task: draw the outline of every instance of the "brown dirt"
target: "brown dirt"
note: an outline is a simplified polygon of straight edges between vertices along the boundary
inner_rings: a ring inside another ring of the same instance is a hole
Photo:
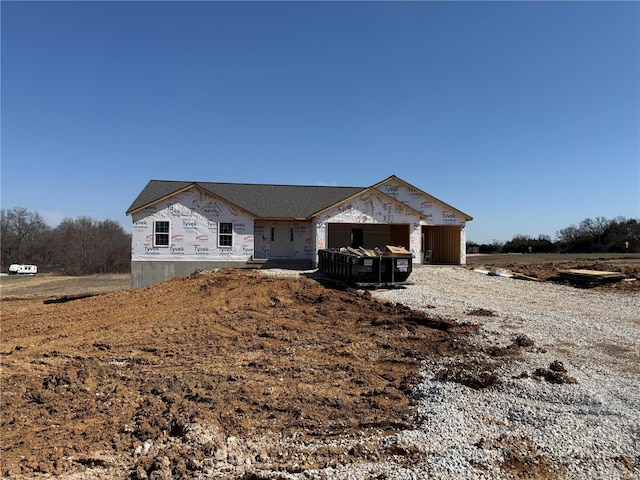
[[[540,479],[563,478],[566,473],[564,469],[551,463],[546,455],[539,451],[536,445],[526,438],[516,438],[503,434],[497,439],[496,443],[502,447],[505,451],[504,459],[500,462],[500,467],[513,478],[518,479]]]
[[[269,277],[253,271],[224,270],[217,272],[200,272],[139,290],[119,291],[58,304],[43,304],[43,298],[2,301],[2,337],[0,347],[2,390],[2,472],[6,476],[31,476],[37,473],[63,474],[91,466],[119,467],[133,478],[146,478],[151,472],[170,470],[175,478],[191,478],[207,456],[223,456],[229,463],[246,460],[228,445],[228,438],[251,439],[266,437],[293,438],[303,441],[318,438],[350,438],[369,433],[388,433],[409,426],[413,407],[408,393],[416,381],[421,358],[454,354],[465,348],[465,337],[474,327],[417,312],[400,305],[372,299],[368,292],[330,288],[308,278]],[[375,460],[380,446],[360,447],[352,452],[337,447],[306,456],[303,465],[307,468],[344,463],[346,458]],[[284,469],[292,468],[292,459],[270,447],[252,447],[245,443],[240,449],[253,460]],[[197,446],[191,433],[205,425],[210,435],[200,434]],[[145,443],[155,446],[135,456]],[[419,452],[404,452],[408,462]]]
[[[38,274],[33,276],[24,276],[18,275],[14,276],[4,275],[0,276],[0,291],[2,295],[2,300],[8,300],[32,298],[68,296],[104,293],[119,290],[124,290],[130,288],[130,274],[105,274],[85,276],[64,276],[49,274]]]
[[[416,383],[421,359],[452,355],[459,359],[438,373],[442,381],[454,381],[476,388],[489,388],[501,379],[495,375],[497,366],[531,345],[524,339],[505,348],[485,351],[465,341],[474,327],[372,299],[367,292],[335,288],[307,278],[268,277],[253,271],[225,270],[214,273],[202,272],[138,290],[129,290],[129,275],[82,277],[2,277],[2,332],[0,346],[0,475],[13,478],[32,478],[40,473],[60,476],[92,467],[106,467],[103,478],[193,478],[212,469],[211,458],[228,466],[249,464],[272,471],[291,472],[355,462],[378,462],[392,457],[397,464],[417,462],[424,453],[412,447],[388,444],[383,436],[410,425],[412,414],[411,387]],[[619,271],[637,278],[640,273],[640,256],[624,258],[512,255],[469,258],[469,267],[498,266],[544,280],[554,279],[558,269],[579,268]],[[522,450],[513,438],[514,448],[508,449],[501,467],[516,478],[554,478],[554,469],[532,448]],[[605,285],[597,289],[638,292],[640,281]],[[90,294],[96,296],[60,303],[44,304],[44,300]],[[227,473],[224,478],[261,478]],[[358,438],[352,445],[342,440]],[[311,448],[317,440],[325,446]]]
[[[470,255],[467,259],[467,269],[496,267],[509,270],[538,280],[561,283],[567,283],[557,278],[559,270],[581,269],[624,273],[628,280],[612,283],[608,283],[593,287],[593,290],[627,292],[640,292],[640,255],[636,254],[565,254],[533,254],[529,255],[507,254],[499,255]]]

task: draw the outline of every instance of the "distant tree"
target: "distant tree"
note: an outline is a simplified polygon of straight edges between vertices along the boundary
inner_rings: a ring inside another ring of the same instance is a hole
[[[551,253],[557,251],[557,246],[551,240],[550,236],[542,234],[540,234],[537,239],[527,235],[518,234],[511,240],[505,243],[503,249],[502,248],[503,253]]]
[[[466,251],[468,254],[473,253],[479,253],[479,250],[480,246],[476,243],[471,241],[467,241],[466,244]]]
[[[627,219],[623,217],[618,217],[610,222],[608,227],[602,235],[603,248],[607,251],[624,253],[627,252],[626,242],[629,242],[628,252],[631,253],[640,251],[640,222],[636,219]]]
[[[480,244],[480,253],[487,254],[494,254],[501,253],[504,245],[504,243],[496,239],[492,239],[492,242],[489,244]]]
[[[559,230],[556,234],[558,241],[563,244],[570,244],[576,241],[579,236],[579,230],[575,225],[571,225],[563,229]]]
[[[610,221],[603,217],[596,217],[595,219],[587,218],[581,222],[578,228],[581,248],[591,252],[602,251],[602,236],[610,225]]]
[[[582,221],[579,226],[571,225],[557,232],[559,252],[573,253],[590,252],[591,250],[591,242],[588,236],[585,232],[590,228],[591,223],[589,219]]]
[[[13,209],[1,209],[0,231],[2,258],[1,262],[3,271],[12,263],[32,263],[42,265],[47,263],[51,256],[50,241],[51,229],[46,224],[41,216],[35,212],[29,212],[25,207],[14,207]]]
[[[57,258],[65,273],[73,275],[82,275],[98,273],[110,273],[127,271],[130,266],[130,260],[131,242],[130,237],[118,223],[111,220],[98,221],[86,216],[82,216],[75,219],[66,218],[55,228],[55,238]]]
[[[467,253],[493,254],[500,253],[502,248],[502,243],[494,239],[492,244],[479,244],[475,242],[469,241],[466,243]]]
[[[38,212],[30,212],[21,206],[10,209],[2,209],[0,223],[1,255],[2,270],[6,271],[11,263],[32,263],[37,265],[40,271],[51,269],[60,269],[68,274],[79,275],[99,273],[127,272],[130,268],[131,236],[116,222],[112,220],[98,221],[86,216],[82,216],[75,219],[66,218],[54,229],[48,226]]]
[[[633,253],[640,252],[640,219],[629,219],[619,216],[611,220],[604,217],[586,218],[577,225],[573,224],[561,229],[556,232],[556,242],[552,241],[552,237],[546,234],[539,234],[537,238],[522,234],[517,234],[510,240],[503,244],[496,240],[489,244],[478,245],[468,241],[468,245],[478,246],[479,253],[489,254],[496,253],[551,253],[555,252],[576,253],[609,252],[626,252]],[[626,242],[629,242],[628,250]]]
[[[602,238],[606,231],[610,228],[612,221],[607,219],[603,217],[596,217],[594,221],[593,228],[593,235],[597,236],[597,240],[598,250],[601,251],[603,250]]]
[[[529,235],[517,234],[511,240],[506,242],[503,247],[502,250],[503,253],[528,253],[528,249],[531,244],[532,239]]]
[[[98,224],[98,228],[101,241],[100,246],[101,256],[100,261],[97,265],[98,273],[121,272],[125,272],[130,270],[131,243],[131,235],[125,231],[118,222],[111,220],[104,220]]]
[[[596,217],[595,219],[587,218],[580,222],[578,226],[572,225],[558,231],[556,235],[558,239],[557,243],[558,251],[576,253],[607,252],[626,252],[625,242],[629,241],[629,252],[633,252],[640,248],[640,229],[638,219],[632,219],[628,220],[623,217],[617,217],[613,220],[609,220],[603,217]]]

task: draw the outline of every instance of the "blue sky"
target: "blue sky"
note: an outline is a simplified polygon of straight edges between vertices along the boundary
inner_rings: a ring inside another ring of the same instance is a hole
[[[132,220],[123,213],[150,179],[287,184],[368,186],[394,174],[474,217],[468,225],[467,239],[478,242],[505,241],[517,234],[554,236],[556,231],[591,216],[640,218],[640,2],[21,2],[1,1],[1,208],[23,207],[39,212],[52,227],[65,217],[88,216],[119,221],[128,231]]]

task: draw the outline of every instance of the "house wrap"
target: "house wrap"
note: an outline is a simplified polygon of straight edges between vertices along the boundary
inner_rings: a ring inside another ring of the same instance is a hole
[[[317,268],[319,249],[349,246],[382,249],[387,245],[402,246],[412,252],[414,267],[424,263],[465,264],[466,224],[472,217],[415,187],[396,176],[390,177],[370,187],[303,186],[171,181],[151,180],[133,202],[126,213],[132,217],[132,287],[138,288],[201,269],[212,269],[228,267],[255,268],[273,267],[303,269]]]

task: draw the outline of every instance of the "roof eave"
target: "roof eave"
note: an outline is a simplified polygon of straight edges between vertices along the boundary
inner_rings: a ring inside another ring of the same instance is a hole
[[[151,206],[166,200],[176,195],[184,192],[192,188],[194,188],[210,196],[226,203],[232,205],[251,217],[258,218],[255,214],[220,196],[202,186],[197,182],[192,182],[185,186],[159,198],[134,209],[131,209],[126,212],[126,215],[132,215],[141,211]]]
[[[192,188],[197,184],[192,183],[191,184],[176,190],[157,199],[151,202],[146,203],[141,206],[134,209],[129,209],[126,213],[127,216],[132,215],[150,207],[151,206],[161,202],[169,198],[185,191]]]
[[[257,217],[257,216],[254,218],[258,221],[310,221],[310,218],[298,217]]]

